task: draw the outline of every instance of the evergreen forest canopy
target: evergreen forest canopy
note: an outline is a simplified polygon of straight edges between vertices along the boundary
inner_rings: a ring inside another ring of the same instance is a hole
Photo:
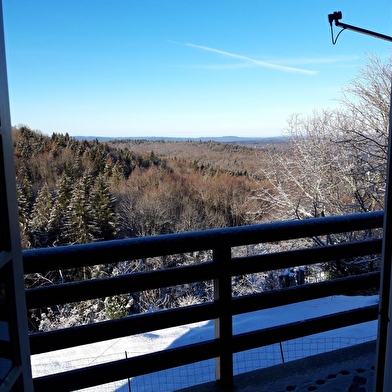
[[[24,125],[13,130],[22,241],[25,249],[31,248],[74,244],[119,238],[163,234],[217,227],[244,225],[253,221],[248,214],[258,203],[251,198],[257,174],[258,157],[260,152],[250,148],[209,142],[205,143],[187,142],[173,143],[157,142],[151,143],[147,141],[103,143],[96,141],[79,141],[66,135],[54,134],[50,137],[32,130]],[[174,152],[169,151],[173,144],[178,151]]]
[[[22,245],[24,249],[65,245],[130,237],[145,236],[290,219],[303,219],[383,209],[385,189],[392,61],[382,62],[378,57],[370,56],[356,78],[343,88],[340,108],[321,110],[308,117],[295,114],[288,120],[287,139],[252,147],[216,142],[175,142],[136,140],[119,140],[111,142],[77,140],[69,136],[55,133],[50,137],[24,126],[13,128],[13,134]],[[43,311],[35,313],[36,325],[32,329],[52,329],[58,326],[53,317],[56,312],[69,323],[81,324],[106,318],[124,316],[131,300],[133,313],[159,307],[171,307],[208,300],[210,289],[207,284],[182,290],[117,296],[105,299],[104,304],[97,302],[53,311],[51,320]],[[80,271],[53,271],[43,275],[26,276],[26,285],[31,286],[92,278],[195,262],[190,256],[169,259],[127,262],[120,265],[87,267]],[[279,287],[278,272],[236,281],[234,292],[241,294]],[[287,244],[290,249],[296,246],[321,246],[363,238],[377,233],[349,233],[303,240],[300,244]],[[329,264],[323,268],[332,277],[361,272],[366,267],[356,261],[349,260]],[[251,252],[269,252],[275,245],[270,248],[252,249]],[[92,306],[95,317],[90,318]]]

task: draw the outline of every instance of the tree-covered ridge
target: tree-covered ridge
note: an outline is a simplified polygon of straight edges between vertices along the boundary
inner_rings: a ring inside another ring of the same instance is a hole
[[[281,145],[285,143],[279,140],[269,143],[261,144],[257,148],[244,146],[239,144],[223,143],[212,141],[183,141],[145,140],[126,140],[122,139],[109,142],[109,145],[118,148],[127,148],[147,153],[153,151],[158,156],[170,161],[174,159],[182,161],[191,162],[193,166],[206,171],[206,173],[223,171],[221,172],[227,172],[235,176],[239,176],[243,175],[248,176],[257,177],[260,168],[260,164],[263,160],[265,149],[269,150],[272,145]]]
[[[19,181],[28,178],[32,183],[33,187],[40,186],[45,182],[52,186],[63,173],[73,178],[80,178],[88,170],[92,176],[104,175],[108,178],[113,177],[120,181],[123,177],[127,178],[135,168],[147,168],[154,165],[165,165],[158,159],[151,160],[150,154],[135,154],[127,148],[121,149],[110,148],[107,143],[101,143],[96,140],[90,142],[85,140],[81,141],[73,138],[68,135],[53,133],[51,137],[44,135],[25,126],[13,129],[14,149],[17,176]]]
[[[179,146],[179,156],[160,156],[152,150],[146,151],[137,151],[138,143],[134,143],[131,150],[127,144],[116,145],[96,141],[77,140],[69,136],[55,133],[50,137],[24,126],[14,129],[14,147],[23,248],[66,245],[118,238],[149,235],[246,224],[251,222],[249,213],[252,202],[249,196],[252,192],[253,183],[246,174],[215,166],[213,156],[209,164],[207,154],[203,165],[191,157],[185,158]],[[220,146],[216,144],[205,143],[204,148],[224,151],[227,162],[237,153],[243,154],[243,148],[236,146]],[[186,142],[182,147],[186,150]]]

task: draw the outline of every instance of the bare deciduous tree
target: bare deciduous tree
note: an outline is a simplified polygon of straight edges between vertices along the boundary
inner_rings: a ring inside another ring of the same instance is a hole
[[[392,66],[390,61],[383,63],[378,57],[370,56],[367,62],[361,70],[358,77],[350,81],[348,86],[343,89],[340,109],[317,111],[307,118],[295,114],[288,120],[287,135],[289,136],[288,147],[279,151],[273,151],[270,156],[270,164],[262,168],[262,173],[269,186],[261,188],[257,196],[262,200],[271,202],[273,209],[270,219],[305,218],[376,210],[382,209],[385,189],[390,91]]]
[[[256,196],[259,200],[270,203],[269,220],[300,219],[378,210],[383,208],[386,178],[386,171],[390,93],[392,65],[390,58],[385,64],[376,56],[370,56],[358,76],[343,89],[340,109],[316,111],[310,116],[293,115],[288,121],[287,133],[289,137],[287,146],[270,152],[270,162],[261,169],[264,180]],[[369,268],[360,260],[346,260],[328,264],[328,270],[335,276],[354,273]],[[322,245],[361,238],[375,234],[368,232],[359,232],[312,238],[313,244]]]

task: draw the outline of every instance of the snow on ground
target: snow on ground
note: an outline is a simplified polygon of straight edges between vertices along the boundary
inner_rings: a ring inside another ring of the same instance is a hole
[[[50,374],[139,355],[207,340],[213,338],[213,321],[208,321],[111,340],[32,356],[33,377]],[[235,354],[234,358],[235,374],[241,373],[316,354],[376,339],[377,331],[377,321],[374,321],[332,331]],[[240,315],[233,317],[233,330],[236,334],[324,315],[376,304],[379,296],[333,296]],[[87,389],[83,391],[107,391],[158,392],[171,391],[193,385],[214,380],[214,359],[181,367]]]

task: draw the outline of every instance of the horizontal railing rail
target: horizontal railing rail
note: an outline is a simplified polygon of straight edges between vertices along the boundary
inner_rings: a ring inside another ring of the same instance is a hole
[[[42,248],[23,251],[24,265],[24,274],[62,269],[67,269],[85,266],[158,256],[191,252],[202,250],[219,248],[220,245],[232,247],[309,237],[310,238],[321,235],[340,233],[362,230],[381,228],[383,220],[383,211],[376,212],[300,220],[279,222],[227,228],[206,230],[200,231],[127,239],[49,248]]]
[[[328,281],[281,289],[233,298],[231,284],[232,276],[289,268],[295,265],[308,265],[335,260],[379,254],[381,250],[381,239],[376,239],[319,247],[236,258],[231,257],[232,247],[363,230],[382,228],[383,211],[371,213],[266,224],[104,242],[63,247],[29,250],[23,252],[25,273],[30,273],[81,267],[91,265],[207,250],[213,250],[212,260],[192,265],[123,275],[115,277],[54,285],[26,290],[26,301],[29,309],[41,308],[91,299],[203,281],[214,281],[214,301],[186,307],[130,316],[125,318],[30,335],[31,354],[36,354],[200,321],[215,320],[215,339],[197,345],[187,346],[176,349],[176,360],[169,359],[171,351],[159,352],[86,368],[36,378],[34,382],[38,390],[49,389],[56,383],[56,389],[69,390],[87,387],[216,357],[217,379],[224,384],[231,385],[233,377],[233,353],[272,344],[278,333],[280,341],[308,335],[332,329],[377,319],[377,306],[339,313],[309,320],[237,335],[232,334],[232,316],[239,314],[332,295],[342,294],[379,287],[380,274],[376,272]]]
[[[152,326],[156,330],[218,318],[219,314],[216,304],[212,303],[208,303],[189,306],[185,308],[170,309],[154,313],[143,314],[121,319],[108,321],[52,331],[32,334],[30,338],[31,353],[36,354],[112,339],[151,331]],[[311,299],[322,298],[327,296],[344,294],[352,291],[353,287],[357,290],[365,290],[379,286],[380,274],[376,272],[353,277],[339,279],[329,282],[324,282],[296,287],[233,298],[232,303],[232,315],[234,315],[286,305]]]

